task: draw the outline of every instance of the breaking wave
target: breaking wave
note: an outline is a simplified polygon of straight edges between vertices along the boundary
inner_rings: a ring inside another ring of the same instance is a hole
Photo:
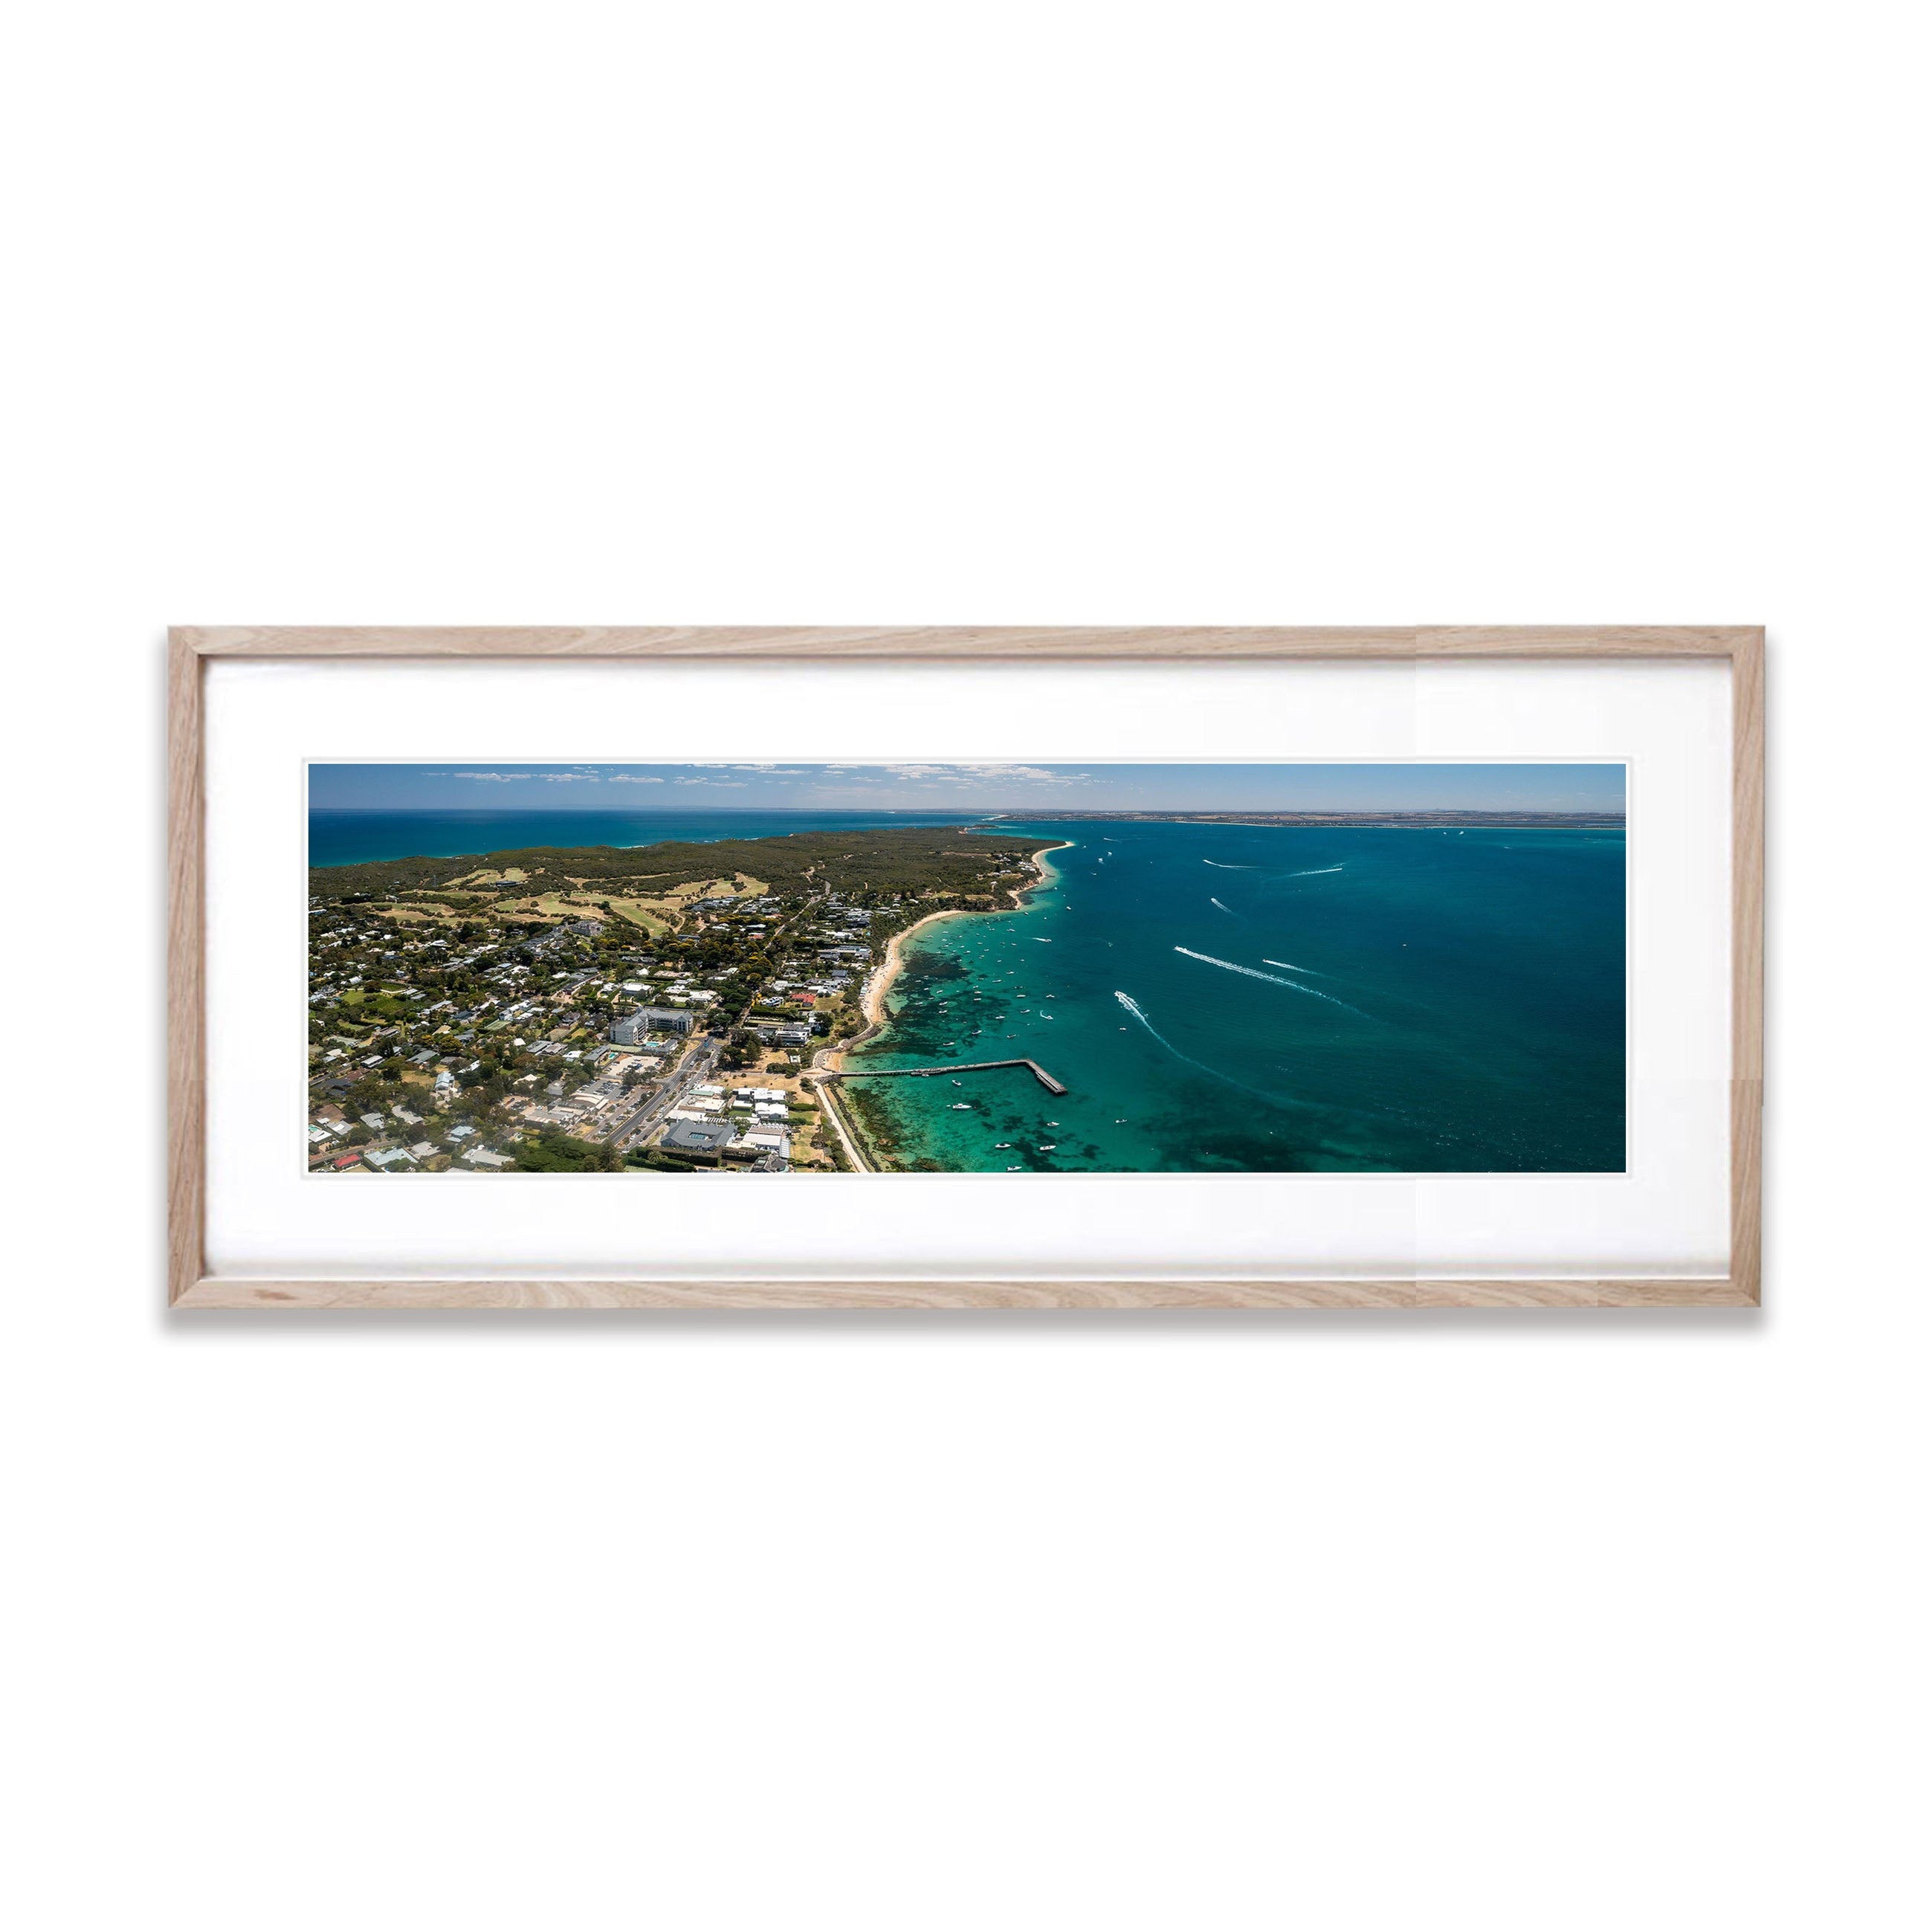
[[[1326,994],[1274,974],[1192,951],[1178,945],[1174,950],[1182,955],[1248,977],[1291,988],[1336,1005],[1360,1017],[1368,1017],[1360,1010]]]

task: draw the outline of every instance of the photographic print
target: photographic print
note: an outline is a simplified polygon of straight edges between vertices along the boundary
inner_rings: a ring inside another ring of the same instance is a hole
[[[1622,764],[821,764],[309,765],[308,1166],[329,1178],[559,1174],[636,1178],[870,1172],[1060,1174],[1620,1173],[1625,1162],[1625,771]]]

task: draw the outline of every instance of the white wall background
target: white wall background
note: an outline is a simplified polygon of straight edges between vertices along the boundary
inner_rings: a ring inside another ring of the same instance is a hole
[[[2,1906],[23,1928],[1900,1928],[1924,1924],[1927,1447],[1922,903],[1928,427],[1924,11],[1906,4],[980,5],[81,4],[16,11],[0,50],[8,224],[5,641],[8,649],[6,1268],[0,1299]],[[1599,619],[1772,626],[1774,785],[1769,1308],[1759,1318],[170,1321],[160,1312],[160,629],[172,621],[1494,621]]]

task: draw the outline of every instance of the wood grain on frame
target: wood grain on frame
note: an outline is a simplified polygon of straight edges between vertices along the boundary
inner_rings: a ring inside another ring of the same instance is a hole
[[[465,1280],[341,1279],[260,1280],[214,1277],[196,1283],[176,1304],[192,1309],[247,1308],[799,1310],[917,1308],[934,1310],[1120,1309],[1238,1310],[1730,1306],[1750,1305],[1755,1298],[1729,1280],[1361,1280],[1300,1281],[1277,1279],[966,1280],[944,1279],[608,1281],[594,1279]]]
[[[168,1233],[170,1299],[176,1302],[203,1276],[206,1176],[206,1102],[205,1097],[203,692],[201,659],[184,633],[170,635],[167,687],[168,740],[169,985],[167,1010]]]
[[[1760,1300],[1764,840],[1764,634],[1761,626],[1246,628],[863,627],[452,628],[188,627],[170,631],[169,686],[169,1284],[170,1303],[181,1308],[539,1309],[1236,1309],[1749,1306]],[[208,658],[612,658],[647,656],[720,658],[1113,661],[1308,658],[1721,658],[1730,661],[1732,682],[1732,813],[1730,1265],[1727,1277],[1641,1280],[230,1280],[204,1274],[206,1162],[202,668]]]
[[[857,659],[1186,660],[1215,658],[1489,656],[1492,657],[1730,656],[1761,632],[1731,627],[1372,627],[1293,629],[1238,626],[1103,628],[1080,627],[706,627],[461,628],[219,627],[179,628],[170,634],[200,656],[447,658],[668,656]]]
[[[1757,629],[1743,638],[1732,655],[1732,1004],[1730,1147],[1730,1280],[1743,1291],[1741,1298],[1755,1304],[1761,1298],[1765,838],[1765,713],[1763,632]]]

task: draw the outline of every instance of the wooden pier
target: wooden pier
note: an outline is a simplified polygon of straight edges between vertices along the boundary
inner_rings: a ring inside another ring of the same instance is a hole
[[[811,1077],[820,1082],[861,1078],[925,1078],[1012,1066],[1027,1067],[1048,1090],[1056,1096],[1063,1095],[1069,1090],[1030,1058],[1006,1058],[989,1062],[962,1064],[928,1068],[830,1070],[813,1070]]]

